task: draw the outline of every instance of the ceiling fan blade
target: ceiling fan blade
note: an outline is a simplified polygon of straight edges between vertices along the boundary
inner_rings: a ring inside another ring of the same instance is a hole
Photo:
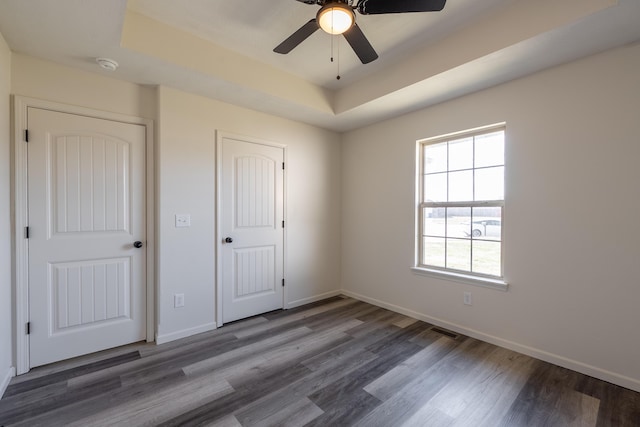
[[[273,51],[277,53],[283,54],[287,54],[315,32],[319,27],[317,23],[315,18],[309,21],[301,27],[274,49]]]
[[[446,0],[362,0],[357,5],[358,12],[364,15],[397,13],[420,12],[440,11],[445,7]]]
[[[352,27],[343,34],[345,38],[352,48],[363,64],[366,64],[371,62],[378,58],[378,55],[360,28],[355,22]]]

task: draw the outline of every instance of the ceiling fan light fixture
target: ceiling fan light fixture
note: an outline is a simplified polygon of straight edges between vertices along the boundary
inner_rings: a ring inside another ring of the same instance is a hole
[[[348,4],[340,2],[332,2],[326,4],[319,10],[316,18],[319,26],[327,33],[335,35],[342,34],[351,28],[355,21],[355,15],[352,9]]]

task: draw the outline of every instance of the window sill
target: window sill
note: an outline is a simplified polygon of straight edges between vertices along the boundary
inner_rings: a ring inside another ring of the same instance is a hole
[[[508,288],[508,284],[502,280],[498,279],[487,278],[456,273],[430,269],[419,267],[411,267],[411,269],[415,274],[420,275],[467,284],[494,289],[507,292]]]

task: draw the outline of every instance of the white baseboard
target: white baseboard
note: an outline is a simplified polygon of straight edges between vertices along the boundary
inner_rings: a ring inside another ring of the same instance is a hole
[[[3,375],[0,376],[0,398],[2,397],[8,386],[10,381],[15,375],[15,369],[14,367],[10,367],[8,368],[7,368]]]
[[[342,294],[407,316],[472,337],[476,339],[527,355],[540,360],[547,362],[591,376],[632,390],[640,392],[640,380],[632,378],[571,359],[555,354],[490,335],[433,317],[402,307],[352,292],[346,290],[342,290]]]
[[[311,303],[332,297],[343,294],[343,290],[336,290],[317,295],[311,297],[305,298],[287,303],[286,308],[288,309]]]
[[[213,330],[217,328],[216,322],[206,324],[195,327],[182,330],[166,334],[156,334],[156,344],[161,344],[165,343],[179,339],[188,337],[197,334]]]

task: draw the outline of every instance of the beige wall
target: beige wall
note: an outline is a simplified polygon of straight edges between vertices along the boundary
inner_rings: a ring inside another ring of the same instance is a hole
[[[123,114],[156,119],[156,132],[157,261],[158,335],[164,341],[210,328],[215,318],[215,173],[215,133],[217,129],[286,144],[288,148],[287,284],[288,305],[300,304],[340,290],[340,147],[338,134],[307,125],[166,88],[148,88],[114,79],[105,73],[87,73],[16,53],[13,62],[12,90],[14,94]],[[192,225],[189,229],[175,229],[173,220],[176,213],[191,213]],[[173,308],[173,293],[185,293],[185,308],[177,310]]]
[[[161,337],[178,335],[192,327],[208,325],[215,321],[215,227],[216,129],[287,145],[287,254],[286,258],[288,303],[296,305],[340,289],[340,148],[338,135],[315,127],[253,111],[161,86],[159,90],[159,127],[158,166],[159,214],[158,223],[160,239],[158,279],[161,287],[159,319]],[[187,229],[175,229],[174,216],[179,213],[191,213],[192,226]],[[173,293],[185,293],[185,309],[173,309]]]
[[[637,163],[640,158],[640,44],[594,56],[414,113],[348,133],[343,140],[343,234],[342,283],[345,290],[401,309],[461,331],[640,390],[640,341],[638,337],[640,289],[640,168]],[[416,140],[503,121],[507,122],[505,235],[505,276],[511,287],[505,292],[415,275],[410,270],[414,254],[414,178]],[[463,306],[463,291],[473,292],[473,306]]]
[[[12,316],[11,259],[11,247],[10,172],[11,168],[10,157],[10,95],[11,73],[11,53],[4,39],[0,33],[0,398],[11,375],[13,346],[12,341]]]
[[[473,335],[640,390],[640,344],[636,338],[640,316],[634,304],[640,299],[640,226],[640,169],[636,165],[640,152],[638,112],[640,108],[640,45],[614,50],[408,115],[345,134],[339,134],[167,88],[148,88],[11,53],[0,39],[0,98],[8,99],[9,80],[14,94],[156,119],[157,193],[159,335],[171,338],[205,327],[215,320],[214,271],[215,249],[214,235],[215,129],[274,141],[288,145],[288,301],[294,305],[336,291],[342,286],[346,291]],[[412,275],[415,140],[502,121],[507,121],[505,241],[506,256],[505,273],[511,287],[507,293]],[[0,108],[0,228],[10,233],[8,219],[9,112],[7,101]],[[0,316],[7,316],[10,288],[5,267],[10,262],[9,241],[0,240],[0,305]],[[8,332],[0,322],[0,380],[7,365]],[[192,228],[174,229],[174,213],[191,213]],[[175,292],[185,293],[186,310],[173,310],[172,298]],[[473,292],[473,307],[462,305],[462,291]]]
[[[62,66],[51,62],[20,54],[14,54],[12,62],[12,79],[11,88],[13,94],[66,104],[85,107],[104,111],[154,119],[156,114],[155,101],[155,88],[142,86],[114,79],[109,72],[91,73]]]

